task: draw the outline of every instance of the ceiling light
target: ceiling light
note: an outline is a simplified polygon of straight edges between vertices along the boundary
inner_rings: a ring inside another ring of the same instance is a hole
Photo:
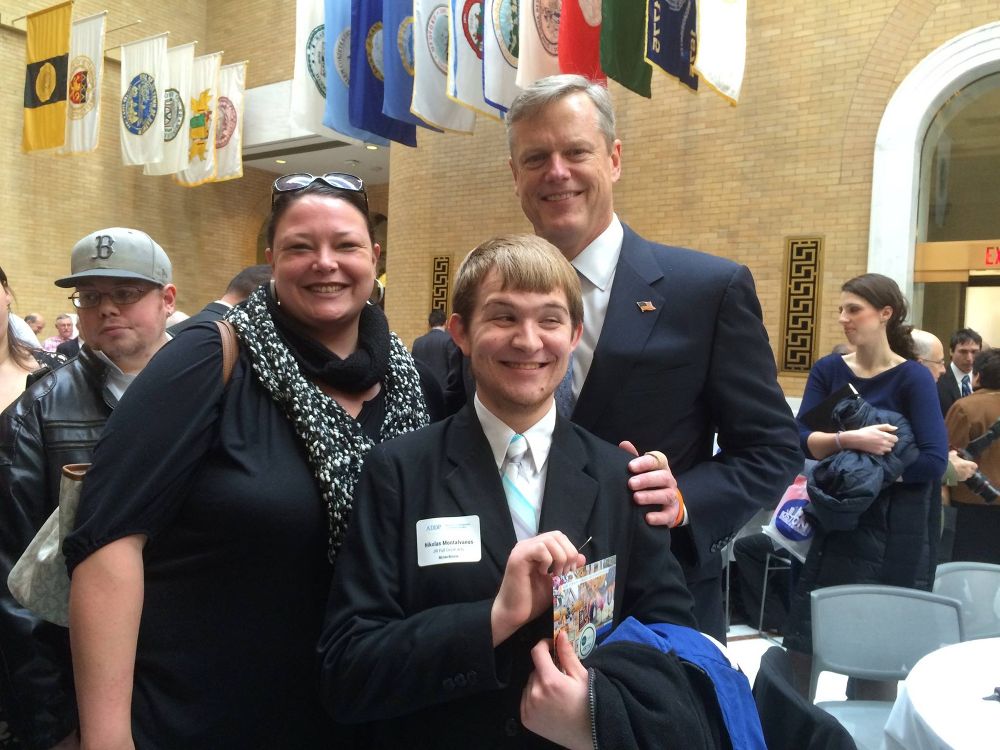
[[[287,163],[286,160],[282,159],[277,159],[274,161],[278,164],[282,164],[282,165]]]
[[[368,150],[374,151],[378,149],[378,146],[373,144],[366,144],[365,148]]]

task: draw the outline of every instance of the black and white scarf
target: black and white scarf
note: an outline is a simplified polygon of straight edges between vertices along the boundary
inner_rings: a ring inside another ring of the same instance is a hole
[[[332,564],[344,537],[352,506],[353,494],[364,461],[374,444],[357,422],[333,399],[304,377],[299,358],[288,345],[268,309],[268,286],[263,285],[250,295],[246,302],[233,308],[226,316],[236,329],[242,346],[246,348],[255,376],[286,414],[306,449],[309,462],[327,508],[329,533],[328,557]],[[359,327],[359,351],[388,348],[378,359],[387,359],[388,366],[381,381],[385,402],[385,412],[379,436],[381,442],[427,425],[429,420],[418,374],[411,356],[398,337],[389,331],[386,318],[379,308],[368,304],[362,314],[363,321]]]

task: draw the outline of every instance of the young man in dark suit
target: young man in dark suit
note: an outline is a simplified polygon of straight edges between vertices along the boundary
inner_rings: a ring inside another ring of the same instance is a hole
[[[669,530],[648,525],[627,488],[630,455],[557,415],[554,395],[581,334],[582,305],[575,271],[551,244],[531,234],[493,239],[474,250],[459,268],[450,331],[470,361],[478,385],[475,400],[449,419],[377,447],[367,461],[357,489],[349,534],[339,554],[321,642],[324,700],[336,720],[369,724],[364,746],[379,747],[566,747],[652,747],[666,736],[682,737],[686,748],[716,748],[724,744],[716,700],[702,673],[669,654],[633,644],[602,645],[582,664],[563,634],[554,645],[564,672],[555,666],[546,639],[552,637],[552,577],[584,564],[583,545],[590,561],[616,555],[614,623],[631,616],[644,623],[694,624],[690,596],[669,546]]]
[[[537,234],[554,244],[580,273],[585,313],[583,334],[573,360],[573,422],[609,442],[631,441],[640,452],[661,451],[669,460],[673,493],[667,505],[648,514],[648,521],[678,527],[670,539],[695,601],[695,613],[701,630],[723,641],[725,635],[721,588],[722,550],[755,511],[777,500],[803,465],[795,424],[776,380],[776,371],[752,277],[746,267],[720,257],[647,241],[619,220],[614,210],[613,187],[622,174],[622,144],[616,134],[614,111],[607,89],[574,75],[545,77],[525,89],[514,101],[506,117],[511,170],[522,209]],[[717,435],[720,452],[713,455],[713,437]],[[449,393],[450,404],[462,400]],[[449,387],[460,379],[450,374]]]

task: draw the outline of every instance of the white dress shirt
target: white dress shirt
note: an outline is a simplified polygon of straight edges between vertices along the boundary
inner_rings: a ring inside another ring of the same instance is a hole
[[[959,393],[961,396],[962,380],[966,375],[969,375],[970,381],[970,389],[971,387],[971,371],[968,373],[964,373],[956,366],[954,362],[949,363],[949,369],[957,384]]]
[[[584,324],[582,337],[573,355],[573,395],[578,398],[593,361],[594,353],[601,332],[608,308],[612,286],[623,240],[623,226],[615,213],[608,227],[589,245],[576,256],[571,262],[580,277],[584,312]]]

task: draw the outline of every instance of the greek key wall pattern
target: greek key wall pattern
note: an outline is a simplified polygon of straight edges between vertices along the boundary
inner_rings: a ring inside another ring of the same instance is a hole
[[[451,275],[450,270],[451,260],[450,256],[435,256],[432,262],[432,298],[431,309],[439,309],[447,313],[450,296],[450,285]]]
[[[785,240],[785,250],[786,288],[783,308],[782,343],[780,358],[780,369],[787,372],[808,373],[814,361],[817,341],[817,319],[820,305],[819,294],[824,241],[821,236],[807,237],[790,237]]]

